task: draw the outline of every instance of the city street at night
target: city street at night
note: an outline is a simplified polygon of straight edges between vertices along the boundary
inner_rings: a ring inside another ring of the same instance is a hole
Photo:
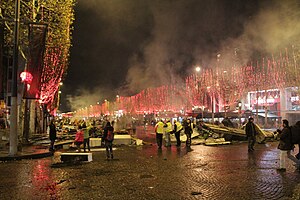
[[[190,199],[225,200],[300,200],[300,0],[29,0],[0,0],[0,200],[186,200]]]
[[[132,146],[124,146],[116,147],[114,160],[106,161],[105,156],[105,151],[97,149],[92,150],[93,154],[93,161],[89,163],[71,164],[55,164],[55,157],[32,160],[25,160],[10,162],[4,162],[0,164],[1,177],[0,188],[2,199],[121,199],[228,199],[232,200],[249,199],[292,199],[299,199],[300,195],[299,172],[295,171],[295,167],[288,161],[287,172],[277,172],[279,157],[279,153],[276,142],[264,144],[257,144],[253,153],[247,153],[247,143],[238,143],[230,145],[208,147],[203,145],[192,146],[193,151],[187,152],[184,145],[178,149],[174,146],[168,149],[163,147],[162,151],[158,151],[156,145]]]

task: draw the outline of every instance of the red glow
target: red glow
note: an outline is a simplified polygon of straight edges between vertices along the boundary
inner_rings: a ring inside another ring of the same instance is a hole
[[[29,84],[32,82],[33,78],[32,74],[29,72],[24,71],[24,72],[21,73],[20,76],[22,82]]]
[[[288,56],[287,49],[285,54],[280,53],[276,58],[274,56],[260,59],[260,61],[252,62],[244,66],[222,66],[221,60],[218,66],[213,66],[207,69],[203,68],[200,73],[194,74],[186,77],[185,84],[166,85],[155,88],[148,88],[133,96],[127,97],[119,96],[116,102],[105,103],[96,105],[92,108],[78,110],[76,114],[83,117],[90,116],[98,116],[101,114],[111,114],[117,110],[121,110],[125,114],[129,113],[133,114],[137,113],[152,113],[171,112],[178,113],[182,111],[186,113],[191,111],[193,107],[203,108],[206,110],[211,111],[213,104],[216,112],[224,111],[225,107],[235,106],[248,92],[255,91],[259,91],[269,89],[278,89],[286,87],[290,87],[294,85],[296,79],[295,74],[300,73],[299,69],[292,66],[289,60],[294,60]],[[268,99],[266,103],[272,104]]]

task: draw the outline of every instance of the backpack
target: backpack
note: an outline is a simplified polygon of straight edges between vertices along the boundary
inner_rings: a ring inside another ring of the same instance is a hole
[[[291,143],[294,144],[300,144],[300,125],[299,127],[296,123],[296,125],[294,125],[290,127],[291,129]]]
[[[108,141],[113,141],[114,137],[114,135],[113,130],[109,130],[108,128],[106,139]]]

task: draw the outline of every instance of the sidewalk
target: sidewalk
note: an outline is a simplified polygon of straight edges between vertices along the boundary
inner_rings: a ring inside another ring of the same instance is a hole
[[[9,153],[9,147],[5,149],[0,150],[0,161],[8,161],[26,159],[35,159],[47,157],[53,155],[53,152],[49,152],[49,150],[47,146],[37,145],[31,145],[27,146],[23,146],[22,148],[22,151],[18,151],[16,156],[10,156]]]
[[[30,144],[23,144],[22,146],[22,150],[17,152],[17,155],[13,156],[9,156],[9,142],[6,140],[0,140],[0,161],[10,161],[14,160],[31,159],[36,159],[41,158],[48,157],[53,155],[53,152],[50,152],[49,149],[50,140],[48,138],[47,134],[38,134],[33,136],[32,136]],[[69,139],[70,135],[66,135],[69,137],[67,137],[62,133],[57,133],[58,139],[55,143],[55,149],[62,149],[64,144],[69,144],[71,140]]]

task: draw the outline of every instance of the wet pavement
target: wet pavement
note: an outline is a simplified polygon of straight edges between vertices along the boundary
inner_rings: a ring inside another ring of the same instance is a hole
[[[1,199],[120,199],[223,199],[237,200],[244,199],[300,199],[300,173],[295,170],[290,161],[286,172],[277,172],[279,153],[277,149],[277,142],[272,143],[262,144],[257,144],[255,152],[248,154],[246,142],[222,146],[206,146],[200,145],[192,146],[193,151],[187,152],[184,145],[179,149],[174,146],[158,151],[156,145],[132,146],[120,146],[114,151],[115,159],[111,161],[105,160],[105,150],[93,151],[93,162],[73,164],[55,164],[57,156],[39,159],[4,162],[0,162],[0,187]]]

